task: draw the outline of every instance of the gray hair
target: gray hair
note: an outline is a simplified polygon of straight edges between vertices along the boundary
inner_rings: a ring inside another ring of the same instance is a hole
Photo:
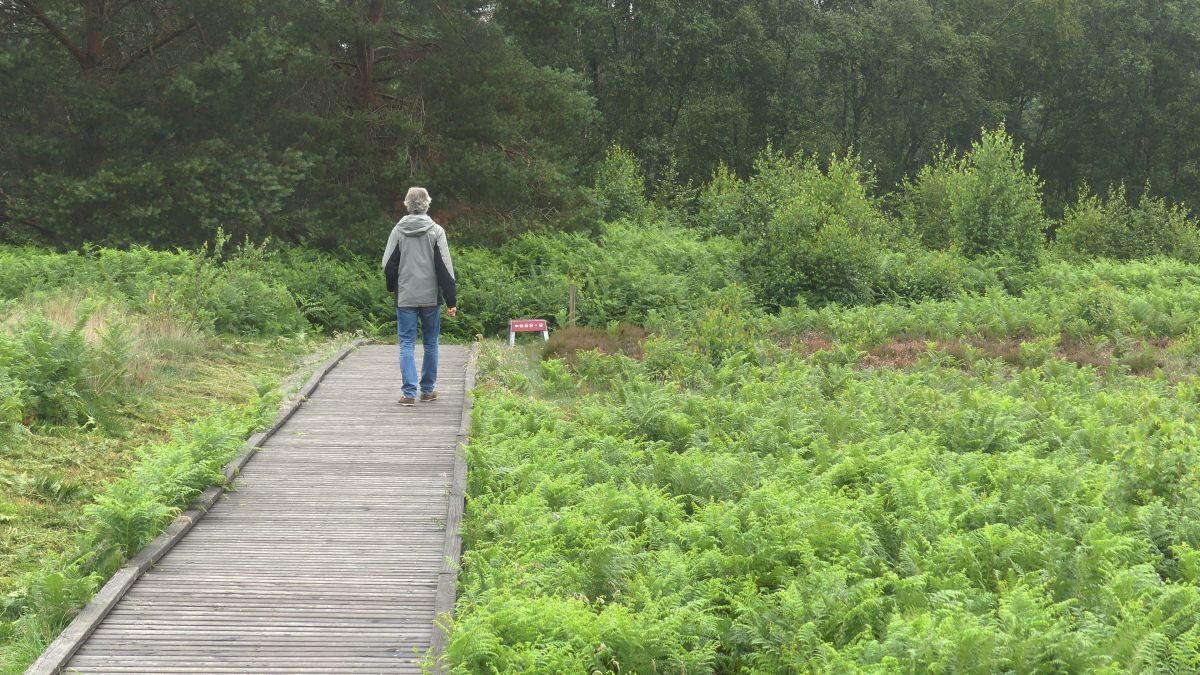
[[[431,199],[426,189],[422,187],[410,187],[404,200],[405,206],[410,213],[421,214],[426,214],[431,203]]]

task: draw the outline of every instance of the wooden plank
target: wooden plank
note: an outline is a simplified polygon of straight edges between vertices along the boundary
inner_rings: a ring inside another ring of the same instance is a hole
[[[394,346],[363,346],[308,387],[305,402],[268,436],[255,439],[262,451],[242,465],[236,485],[198,510],[183,542],[141,560],[149,569],[96,629],[71,666],[86,672],[318,672],[362,670],[366,672],[419,672],[418,655],[445,642],[445,635],[433,622],[453,607],[466,469],[464,453],[477,350],[442,346],[437,401],[406,408],[396,405],[400,383]]]

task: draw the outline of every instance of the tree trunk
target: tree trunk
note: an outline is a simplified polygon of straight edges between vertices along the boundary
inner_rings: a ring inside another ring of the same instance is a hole
[[[84,0],[84,14],[82,56],[79,63],[84,72],[89,74],[98,71],[103,62],[103,36],[106,18],[105,13],[105,0]]]
[[[376,106],[379,98],[375,86],[375,78],[376,50],[367,37],[358,37],[354,42],[354,59],[356,68],[357,78],[355,97],[357,108],[366,109]],[[384,4],[384,0],[369,0],[366,17],[368,24],[373,26],[379,24],[382,19]]]

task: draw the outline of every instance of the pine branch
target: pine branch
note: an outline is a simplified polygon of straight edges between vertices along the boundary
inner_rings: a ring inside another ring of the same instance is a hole
[[[134,52],[117,70],[118,73],[122,73],[133,65],[142,58],[149,55],[175,39],[189,32],[198,26],[198,22],[194,18],[184,26],[172,32],[164,34],[151,43]]]
[[[19,0],[20,4],[25,7],[27,11],[57,39],[62,45],[66,47],[82,67],[86,67],[87,61],[86,56],[79,47],[73,44],[61,28],[47,17],[40,9],[29,0]]]

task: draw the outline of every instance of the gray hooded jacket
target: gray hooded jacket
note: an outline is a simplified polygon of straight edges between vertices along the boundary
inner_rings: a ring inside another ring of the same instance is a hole
[[[439,306],[443,300],[450,307],[456,307],[456,286],[453,268],[444,229],[425,214],[410,214],[400,220],[390,234],[382,259],[388,291],[395,293],[397,307],[426,307]]]

